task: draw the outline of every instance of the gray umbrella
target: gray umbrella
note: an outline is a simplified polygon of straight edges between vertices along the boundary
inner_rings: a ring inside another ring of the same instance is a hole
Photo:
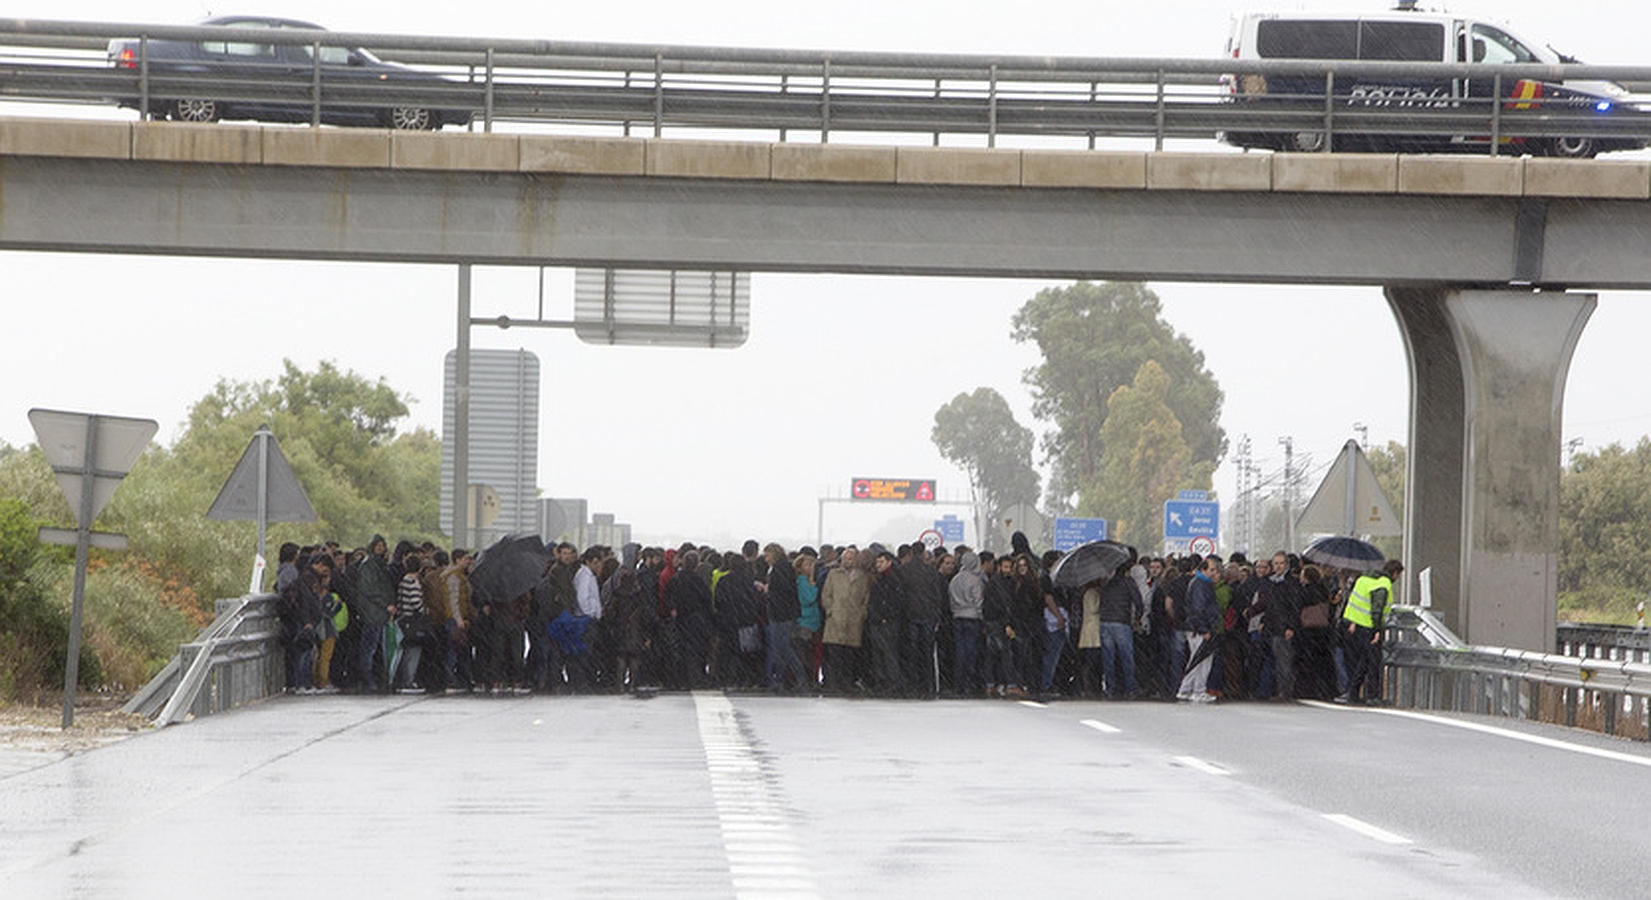
[[[1387,559],[1382,552],[1367,542],[1348,536],[1331,536],[1317,539],[1303,551],[1303,557],[1313,562],[1334,568],[1358,571],[1368,571],[1380,567]]]
[[[1119,567],[1134,560],[1137,554],[1133,547],[1118,542],[1102,540],[1090,542],[1080,545],[1061,557],[1050,572],[1054,585],[1061,588],[1076,589],[1095,581],[1110,578]]]

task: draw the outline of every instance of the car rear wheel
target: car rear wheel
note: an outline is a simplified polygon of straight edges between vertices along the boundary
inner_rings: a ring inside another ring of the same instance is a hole
[[[390,128],[401,130],[434,130],[440,127],[440,122],[430,109],[418,107],[395,107],[386,112],[385,117]]]
[[[1552,140],[1547,148],[1547,155],[1554,157],[1578,159],[1584,159],[1593,158],[1598,152],[1598,148],[1593,138],[1563,137]]]
[[[174,121],[195,122],[214,122],[220,118],[221,112],[216,101],[201,99],[181,99],[173,102],[169,114]]]

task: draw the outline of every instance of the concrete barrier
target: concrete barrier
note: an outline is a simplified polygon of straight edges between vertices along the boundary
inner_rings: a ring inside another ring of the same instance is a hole
[[[1074,151],[1022,151],[1022,185],[1026,187],[1056,187],[1126,189],[1144,189],[1147,185],[1147,156],[1146,152]]]
[[[1272,190],[1279,191],[1338,193],[1395,193],[1398,185],[1398,156],[1394,154],[1305,154],[1279,153],[1272,156]]]
[[[519,169],[523,172],[641,176],[646,174],[646,140],[637,138],[572,137],[545,135],[521,135],[519,139]]]
[[[646,175],[657,176],[768,180],[771,176],[770,145],[765,143],[722,141],[670,141],[653,139],[646,142]]]
[[[1021,151],[978,148],[901,147],[897,148],[896,182],[903,184],[926,184],[1019,186],[1021,181]]]
[[[388,168],[391,164],[390,132],[382,129],[338,130],[318,128],[288,128],[266,127],[262,129],[263,163],[270,165],[322,166],[354,168]]]
[[[168,122],[140,122],[132,124],[132,159],[211,163],[261,164],[263,160],[263,130],[256,125],[220,125]]]
[[[127,159],[131,156],[132,123],[52,119],[0,118],[0,155]]]
[[[885,147],[779,143],[771,146],[772,174],[773,180],[866,183],[893,183],[897,177],[897,147]]]

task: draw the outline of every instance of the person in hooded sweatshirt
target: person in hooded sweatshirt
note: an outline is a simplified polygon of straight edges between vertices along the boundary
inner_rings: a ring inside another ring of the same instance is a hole
[[[953,673],[954,689],[959,696],[969,697],[978,695],[982,689],[980,674],[980,650],[982,642],[982,615],[985,587],[979,556],[970,548],[960,545],[957,549],[958,569],[948,585],[948,596],[953,625],[954,660]]]

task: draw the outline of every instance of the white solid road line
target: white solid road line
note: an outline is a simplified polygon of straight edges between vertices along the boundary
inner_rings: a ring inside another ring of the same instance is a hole
[[[1177,756],[1172,759],[1182,765],[1210,775],[1225,776],[1232,774],[1229,770],[1217,765],[1192,756]]]
[[[1348,815],[1337,813],[1333,814],[1323,814],[1323,818],[1365,836],[1383,843],[1394,845],[1407,845],[1413,843],[1410,839],[1390,832],[1359,819]]]
[[[1651,758],[1583,745],[1546,737],[1524,733],[1481,723],[1461,720],[1408,710],[1348,706],[1313,700],[1301,700],[1302,704],[1318,708],[1349,712],[1364,712],[1413,719],[1497,736],[1533,744],[1540,746],[1643,766],[1651,767]]]
[[[1115,726],[1093,719],[1082,719],[1079,723],[1102,733],[1111,734],[1121,733],[1121,729]]]

